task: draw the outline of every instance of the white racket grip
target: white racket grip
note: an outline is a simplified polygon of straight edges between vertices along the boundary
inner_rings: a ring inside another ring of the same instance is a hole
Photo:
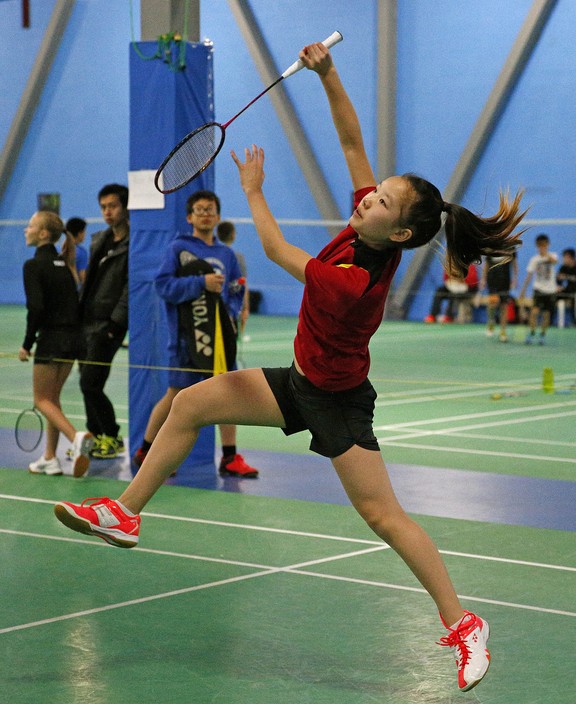
[[[338,31],[336,31],[321,43],[329,49],[336,44],[343,40],[343,35]],[[304,66],[303,62],[299,59],[282,73],[282,78],[286,78],[301,70]]]

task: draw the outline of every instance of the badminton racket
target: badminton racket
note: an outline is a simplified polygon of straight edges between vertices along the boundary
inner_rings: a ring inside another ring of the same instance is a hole
[[[283,72],[276,80],[225,123],[210,122],[192,131],[177,144],[164,160],[156,173],[154,182],[156,187],[161,193],[166,194],[176,191],[190,182],[206,169],[212,163],[224,144],[226,128],[252,105],[271,89],[284,79],[292,75],[304,67],[303,62],[299,59]],[[322,42],[328,49],[343,40],[341,33],[337,31]]]
[[[44,425],[42,416],[35,407],[23,410],[18,416],[15,425],[15,438],[17,446],[23,451],[28,452],[33,452],[39,445],[43,436]]]

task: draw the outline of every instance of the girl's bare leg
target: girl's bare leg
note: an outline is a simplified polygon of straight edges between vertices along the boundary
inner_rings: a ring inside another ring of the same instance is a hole
[[[539,308],[533,307],[532,308],[529,315],[529,325],[531,332],[535,332],[538,324],[538,320],[540,311]]]
[[[508,308],[508,303],[502,303],[500,307],[500,324],[501,332],[504,336],[506,333],[507,320]]]
[[[355,446],[344,454],[331,460],[352,504],[374,532],[397,552],[431,596],[447,624],[457,623],[464,613],[443,561],[436,547],[426,532],[405,513],[395,495],[387,471],[380,453]]]
[[[163,397],[157,402],[152,411],[147,424],[144,436],[144,440],[151,444],[154,440],[163,424],[167,418],[173,401],[176,396],[183,388],[169,387]],[[220,426],[221,441],[222,445],[236,445],[236,426],[224,424]]]
[[[139,513],[163,483],[188,455],[195,443],[200,429],[205,426],[223,424],[283,427],[284,419],[261,369],[247,369],[216,376],[182,390],[173,400],[168,418],[161,428],[140,469],[118,500],[133,513]]]
[[[72,369],[72,364],[66,363],[55,363],[51,364],[34,364],[33,372],[34,405],[45,417],[47,421],[47,442],[44,456],[48,459],[55,457],[60,432],[64,434],[70,442],[73,442],[76,431],[64,414],[61,407],[60,398],[61,391]]]
[[[498,303],[494,296],[490,295],[488,296],[487,315],[487,322],[488,330],[492,331],[495,325],[496,313],[496,308]]]
[[[169,386],[165,394],[155,405],[150,415],[145,431],[144,438],[147,442],[152,443],[155,439],[160,429],[167,418],[170,411],[171,406],[174,399],[181,389]]]
[[[236,425],[224,424],[219,425],[221,444],[224,446],[236,445]]]

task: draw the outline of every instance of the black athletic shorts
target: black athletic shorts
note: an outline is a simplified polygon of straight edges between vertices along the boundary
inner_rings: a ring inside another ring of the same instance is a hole
[[[534,290],[533,293],[533,306],[537,308],[541,311],[545,311],[549,312],[551,316],[554,315],[555,310],[556,298],[556,294],[549,294]]]
[[[305,377],[298,373],[293,365],[289,368],[264,368],[263,372],[277,401],[285,421],[284,434],[289,435],[308,429],[312,435],[310,450],[330,458],[338,457],[355,445],[371,450],[379,451],[379,446],[373,431],[373,419],[374,405],[377,395],[368,379],[358,386],[349,390],[336,392],[325,391],[315,386]]]
[[[54,359],[61,360],[69,360],[73,361],[78,358],[81,344],[81,335],[80,330],[56,330],[53,329],[40,331],[36,343],[36,347],[34,355],[34,364],[47,364],[54,363]]]

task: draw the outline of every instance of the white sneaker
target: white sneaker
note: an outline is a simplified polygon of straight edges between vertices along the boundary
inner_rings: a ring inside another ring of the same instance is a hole
[[[473,613],[466,611],[464,616],[454,628],[448,627],[442,618],[442,622],[449,631],[449,635],[441,638],[439,644],[451,648],[455,657],[458,671],[458,686],[461,691],[468,691],[477,685],[484,677],[490,664],[490,654],[486,646],[489,635],[489,628],[488,623]]]
[[[87,471],[90,461],[89,454],[94,445],[94,438],[92,434],[88,432],[83,432],[81,431],[76,433],[72,447],[72,454],[71,458],[73,469],[73,476],[77,478],[82,477]]]
[[[57,475],[61,475],[63,472],[59,461],[57,457],[48,460],[42,455],[38,460],[29,464],[29,472],[36,474]]]

